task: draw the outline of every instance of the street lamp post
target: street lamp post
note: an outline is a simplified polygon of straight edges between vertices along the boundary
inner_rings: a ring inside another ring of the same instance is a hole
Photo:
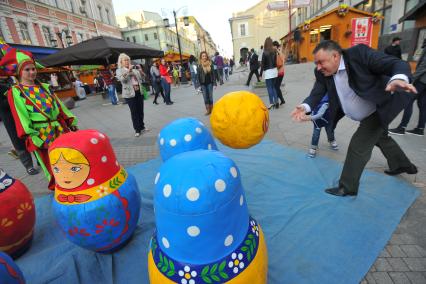
[[[188,81],[187,81],[185,72],[186,70],[183,64],[182,53],[181,45],[176,16],[177,13],[181,9],[185,7],[181,7],[177,12],[173,9],[173,14],[174,18],[175,26],[177,37],[178,47],[179,51],[180,63],[183,73],[182,75],[181,84],[188,84]],[[167,18],[166,17],[163,21],[165,26],[168,27],[170,26],[169,22]],[[188,21],[188,17],[185,16],[183,19],[184,19],[184,23],[186,27],[187,26],[189,25]]]

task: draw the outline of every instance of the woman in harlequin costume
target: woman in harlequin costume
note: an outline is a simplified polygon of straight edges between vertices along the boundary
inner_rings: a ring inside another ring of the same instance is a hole
[[[49,149],[49,157],[56,183],[53,207],[57,222],[60,227],[70,241],[84,248],[99,252],[110,252],[115,250],[126,243],[132,235],[138,222],[140,207],[140,194],[134,177],[119,165],[109,140],[105,135],[95,130],[81,130],[74,132],[70,132],[62,135],[52,143]]]
[[[76,130],[77,121],[75,117],[57,97],[55,94],[50,92],[48,84],[41,83],[36,80],[37,68],[43,67],[35,62],[30,52],[22,51],[10,47],[6,44],[0,42],[0,47],[5,54],[0,63],[0,69],[5,73],[9,75],[16,75],[19,79],[19,84],[14,85],[8,92],[8,100],[15,122],[17,133],[20,138],[25,139],[27,150],[34,153],[49,182],[49,189],[54,190],[54,182],[51,170],[49,166],[47,150],[50,145],[60,134]]]
[[[33,196],[24,184],[18,180],[11,177],[0,168],[0,250],[8,254],[14,258],[16,258],[23,254],[30,247],[33,236],[35,221],[35,209]]]
[[[151,240],[148,258],[148,268],[151,284],[158,284],[176,283],[183,284],[216,283],[240,283],[263,284],[267,282],[267,250],[262,230],[256,221],[249,216],[243,187],[240,178],[240,173],[234,162],[219,152],[211,150],[196,150],[175,155],[166,161],[159,170],[155,180],[154,206],[157,230]]]

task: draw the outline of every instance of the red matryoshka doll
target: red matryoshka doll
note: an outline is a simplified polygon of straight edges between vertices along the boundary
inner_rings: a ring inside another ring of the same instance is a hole
[[[0,250],[15,258],[24,253],[30,246],[33,235],[35,220],[35,209],[33,197],[27,188],[22,182],[7,175],[4,171],[0,169]]]
[[[55,193],[53,201],[53,208],[57,222],[70,241],[84,248],[99,252],[112,252],[126,243],[132,235],[138,222],[141,199],[135,178],[130,174],[118,163],[109,140],[105,135],[96,130],[81,130],[64,134],[54,141],[49,149],[49,159],[56,182]]]

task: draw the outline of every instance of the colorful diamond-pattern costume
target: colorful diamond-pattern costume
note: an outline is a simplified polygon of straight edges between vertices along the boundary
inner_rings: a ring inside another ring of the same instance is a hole
[[[49,162],[47,150],[50,144],[62,133],[70,131],[70,126],[76,126],[77,122],[75,117],[63,104],[56,95],[50,93],[48,84],[41,83],[36,85],[28,86],[21,84],[12,86],[7,93],[8,100],[15,123],[18,136],[26,141],[26,147],[29,152],[34,152],[49,182],[49,189],[54,189],[54,181]],[[0,74],[12,75],[19,76],[25,65],[29,64],[33,64],[38,68],[43,67],[34,60],[31,53],[12,48],[0,40],[0,50],[4,56],[0,59]]]

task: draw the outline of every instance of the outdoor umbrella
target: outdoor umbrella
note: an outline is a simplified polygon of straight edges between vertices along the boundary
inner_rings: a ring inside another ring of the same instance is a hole
[[[43,58],[40,62],[46,67],[55,66],[78,65],[106,65],[116,63],[120,53],[125,53],[132,59],[162,57],[164,53],[160,50],[158,50],[142,45],[125,41],[120,39],[104,36],[100,36],[82,42],[78,44],[65,48],[53,54]]]

